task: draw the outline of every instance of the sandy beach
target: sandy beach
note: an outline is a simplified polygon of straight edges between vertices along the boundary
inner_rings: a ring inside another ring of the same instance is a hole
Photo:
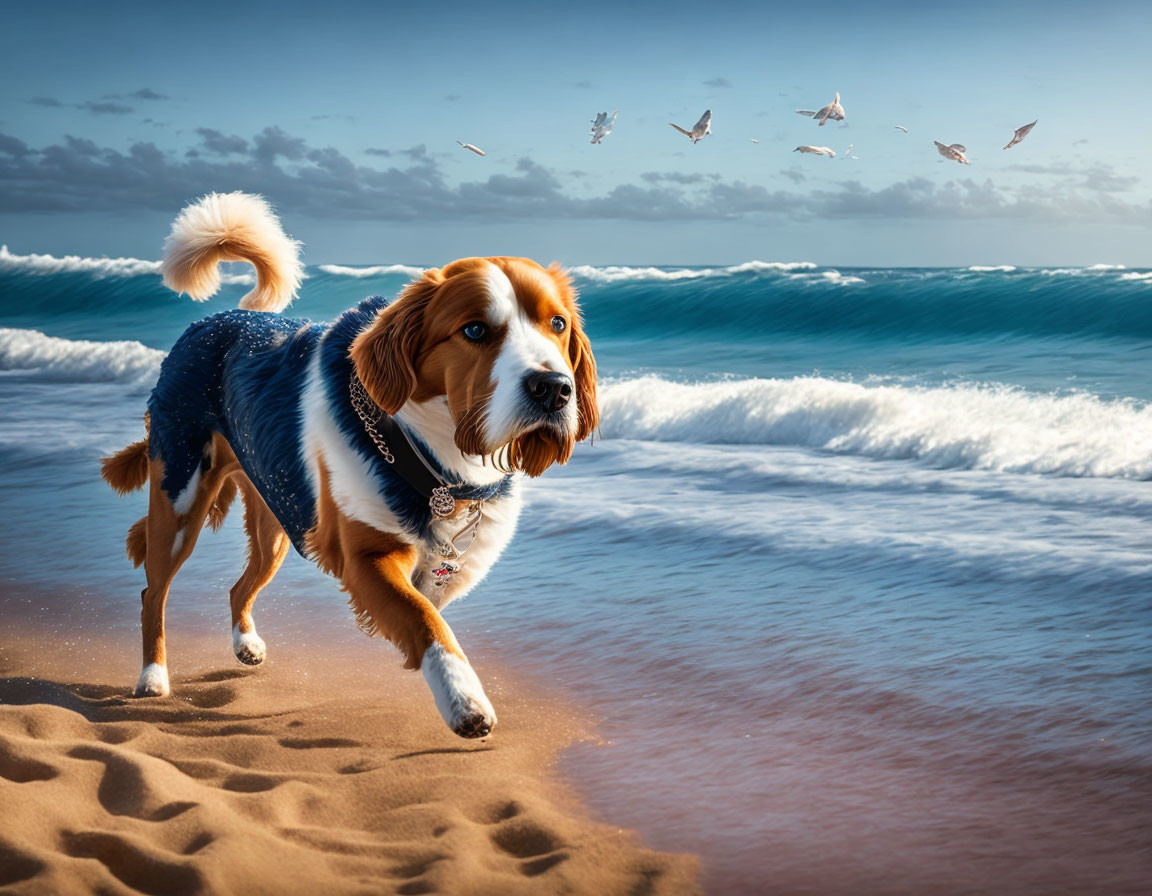
[[[280,646],[266,666],[248,670],[231,663],[225,638],[179,639],[180,669],[170,698],[141,701],[128,698],[135,647],[118,635],[103,644],[87,637],[53,652],[50,637],[8,630],[0,651],[0,885],[11,893],[396,893],[400,894],[697,893],[697,860],[645,849],[635,834],[593,819],[551,769],[560,749],[590,732],[576,714],[492,675],[490,690],[501,707],[501,724],[493,736],[476,742],[459,740],[442,725],[418,676],[404,673],[378,650]]]

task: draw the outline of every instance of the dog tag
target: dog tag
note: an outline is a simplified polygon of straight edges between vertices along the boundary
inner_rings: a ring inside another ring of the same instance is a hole
[[[431,571],[435,587],[443,587],[460,571],[461,567],[459,563],[452,560],[444,559],[435,567]]]

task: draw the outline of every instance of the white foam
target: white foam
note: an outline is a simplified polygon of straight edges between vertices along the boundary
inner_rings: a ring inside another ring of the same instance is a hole
[[[0,371],[34,371],[50,379],[87,382],[135,382],[155,379],[166,353],[145,346],[135,341],[108,342],[76,341],[48,336],[36,330],[0,328]]]
[[[1013,272],[1017,270],[1016,266],[1008,265],[990,266],[974,265],[966,269],[971,272]]]
[[[601,282],[644,281],[671,281],[688,280],[748,273],[784,273],[813,270],[818,266],[810,262],[766,262],[753,260],[736,265],[720,268],[686,268],[667,270],[655,267],[603,266],[577,265],[567,268],[568,272],[575,277]]]
[[[3,244],[0,248],[0,267],[39,274],[51,274],[73,272],[84,272],[102,276],[135,276],[151,274],[158,275],[160,271],[160,262],[143,260],[129,257],[113,258],[102,257],[96,258],[71,255],[60,257],[44,254],[18,255],[10,252],[7,246]]]
[[[879,458],[918,460],[937,468],[993,470],[1007,472],[1138,479],[1152,479],[1152,406],[1131,400],[1106,401],[1091,395],[1034,393],[1006,385],[961,385],[935,388],[853,383],[816,377],[788,379],[755,379],[699,384],[679,384],[650,376],[606,384],[601,391],[601,425],[604,438],[711,443],[790,445]]]
[[[338,276],[345,276],[357,278],[363,278],[398,274],[410,277],[421,276],[425,269],[402,264],[382,265],[358,268],[332,264],[319,265],[319,271]]]
[[[1118,264],[1095,264],[1085,268],[1085,270],[1092,271],[1101,271],[1126,270],[1126,266]]]
[[[1147,282],[1152,283],[1152,272],[1128,272],[1120,275],[1119,280],[1126,281]]]
[[[104,257],[89,257],[70,255],[59,257],[47,254],[18,255],[11,252],[5,244],[0,249],[0,269],[12,270],[41,275],[64,273],[88,273],[98,277],[130,277],[148,275],[160,276],[161,262],[125,257],[112,258]],[[255,275],[248,273],[226,273],[221,275],[221,283],[251,285],[255,283]]]

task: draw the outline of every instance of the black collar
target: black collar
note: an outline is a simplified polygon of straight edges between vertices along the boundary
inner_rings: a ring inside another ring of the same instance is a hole
[[[417,446],[402,425],[377,405],[369,395],[366,388],[353,370],[350,379],[349,394],[351,405],[362,422],[367,433],[385,461],[414,489],[429,500],[429,506],[436,517],[447,518],[455,515],[456,500],[477,501],[495,497],[505,490],[512,477],[510,473],[490,486],[476,486],[465,483],[450,483]]]

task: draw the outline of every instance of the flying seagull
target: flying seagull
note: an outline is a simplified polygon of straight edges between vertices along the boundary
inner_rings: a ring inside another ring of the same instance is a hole
[[[1002,149],[1007,149],[1012,147],[1021,142],[1030,132],[1038,122],[1038,120],[1016,129],[1013,137],[1009,143]]]
[[[749,138],[750,142],[754,143],[755,144],[759,144],[760,142],[758,139],[754,138]]]
[[[710,127],[712,115],[711,110],[706,110],[698,121],[690,131],[683,128],[675,124],[669,123],[677,131],[689,137],[693,144],[697,143],[711,132]]]
[[[818,121],[820,127],[830,120],[837,121],[843,121],[845,117],[844,107],[840,104],[840,95],[837,91],[832,102],[811,115]]]
[[[591,143],[596,144],[601,143],[603,138],[607,136],[611,133],[618,115],[618,109],[613,114],[611,120],[608,120],[606,112],[599,113],[593,121],[593,126],[590,132],[592,136]]]
[[[908,128],[902,126],[896,125],[898,126],[894,126],[894,128],[900,130],[905,133],[908,133]]]
[[[799,152],[807,154],[825,155],[835,159],[837,153],[828,147],[818,146],[802,145],[795,148],[794,152]]]
[[[938,141],[934,141],[936,147],[940,155],[946,159],[955,161],[961,164],[970,164],[965,155],[967,148],[960,144],[944,145]]]
[[[458,140],[456,142],[464,148],[480,156],[485,156],[486,152],[474,145],[469,143],[464,143]]]
[[[843,157],[846,161],[848,159],[859,160],[859,158],[851,153],[855,144],[850,144],[848,148],[844,151]]]

